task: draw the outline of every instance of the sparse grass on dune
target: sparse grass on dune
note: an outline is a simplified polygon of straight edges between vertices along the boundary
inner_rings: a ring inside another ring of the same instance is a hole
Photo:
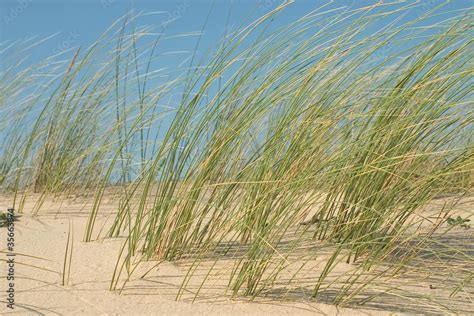
[[[285,10],[285,4],[236,32],[227,34],[218,51],[163,84],[157,84],[150,66],[161,36],[144,47],[137,45],[149,28],[135,29],[136,15],[129,15],[119,20],[90,48],[77,50],[71,60],[46,64],[45,70],[52,75],[40,80],[41,67],[33,67],[21,72],[2,70],[0,111],[9,111],[8,104],[26,94],[17,111],[1,126],[0,187],[18,193],[16,201],[28,198],[29,190],[41,193],[36,211],[40,211],[42,200],[50,194],[93,189],[95,196],[84,238],[88,242],[98,236],[95,222],[108,187],[118,183],[119,210],[106,236],[127,236],[110,283],[113,290],[123,287],[140,262],[149,259],[191,262],[177,297],[181,297],[201,264],[209,269],[208,278],[230,257],[231,267],[224,270],[229,294],[257,297],[279,292],[289,294],[306,277],[305,294],[318,299],[331,292],[333,303],[368,302],[382,294],[372,294],[375,285],[380,293],[414,297],[389,286],[381,287],[389,279],[413,278],[429,271],[431,265],[413,265],[426,255],[437,268],[435,277],[444,278],[442,267],[455,263],[448,272],[455,276],[451,296],[472,292],[472,249],[450,243],[442,237],[449,233],[444,224],[461,198],[472,193],[474,164],[472,91],[471,82],[473,70],[472,11],[433,26],[420,26],[435,10],[399,26],[398,16],[418,5],[393,3],[359,9],[324,12],[324,6],[289,25],[270,33],[267,28],[272,18]],[[428,217],[423,211],[435,198],[447,195],[451,197]],[[374,56],[389,45],[399,45],[404,48],[373,63]],[[374,22],[389,18],[387,27],[373,32]],[[178,103],[174,111],[162,106],[160,102],[171,99]],[[31,82],[39,87],[32,95],[25,87]],[[343,264],[350,269],[341,275],[334,268]],[[208,280],[206,276],[195,293],[197,298]],[[426,295],[426,304],[436,304]],[[442,311],[452,308],[439,303]],[[24,132],[17,127],[28,123]],[[318,266],[308,270],[317,261]]]

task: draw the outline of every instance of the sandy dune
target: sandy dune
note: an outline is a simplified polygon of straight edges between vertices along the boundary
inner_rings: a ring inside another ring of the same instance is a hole
[[[417,312],[407,306],[414,302],[403,303],[403,300],[389,304],[385,307],[372,304],[364,308],[339,308],[332,305],[301,300],[292,302],[273,299],[262,299],[255,302],[228,299],[219,292],[223,288],[222,284],[216,284],[215,288],[205,292],[197,302],[192,303],[192,290],[179,301],[174,300],[180,283],[187,270],[184,264],[164,263],[155,268],[155,262],[145,262],[120,294],[108,290],[112,274],[123,238],[100,240],[89,243],[81,242],[87,217],[86,205],[81,201],[60,203],[48,199],[37,216],[30,215],[32,204],[26,204],[24,212],[15,224],[15,250],[16,254],[15,277],[15,310],[6,309],[5,295],[7,266],[5,262],[1,263],[2,283],[1,313],[51,315],[179,315],[307,315],[311,314],[344,315],[385,315]],[[67,286],[61,286],[64,259],[70,222],[74,229],[73,251],[70,274]],[[115,210],[114,203],[109,202],[100,214],[99,223],[106,225],[108,218]],[[6,227],[0,228],[1,239],[2,261],[6,260]],[[11,205],[11,196],[2,196],[0,200],[0,207],[3,211]],[[151,268],[150,272],[142,280],[141,275]],[[420,313],[426,312],[420,304]]]

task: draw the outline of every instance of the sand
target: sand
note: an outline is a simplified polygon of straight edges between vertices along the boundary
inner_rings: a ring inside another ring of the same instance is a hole
[[[416,309],[403,310],[403,300],[395,304],[388,304],[386,308],[373,305],[366,307],[339,308],[333,305],[308,300],[293,301],[273,299],[262,299],[252,302],[241,299],[231,299],[216,290],[208,292],[196,302],[192,302],[193,293],[188,293],[179,301],[174,300],[181,281],[187,270],[183,264],[163,263],[153,270],[142,279],[140,273],[135,273],[121,294],[109,291],[110,282],[120,247],[123,242],[123,238],[99,240],[87,243],[82,241],[87,215],[87,204],[82,201],[56,202],[48,198],[44,204],[39,214],[32,216],[33,203],[26,203],[24,212],[15,224],[15,309],[6,308],[6,281],[7,267],[6,244],[7,232],[5,227],[0,228],[2,290],[0,313],[34,315],[279,315],[388,315],[408,313],[416,313]],[[70,224],[74,227],[73,249],[69,281],[64,287],[61,283],[65,252]],[[111,202],[106,204],[99,216],[98,223],[106,225],[117,207]],[[11,206],[12,196],[5,195],[0,198],[0,209],[4,211]],[[146,262],[140,266],[141,272],[146,271],[155,266],[155,262]],[[420,307],[419,313],[426,312]]]

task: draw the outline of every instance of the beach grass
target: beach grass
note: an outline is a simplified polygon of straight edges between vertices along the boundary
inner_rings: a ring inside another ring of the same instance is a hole
[[[158,83],[150,66],[162,38],[158,36],[143,46],[137,45],[153,28],[134,26],[140,15],[130,14],[118,20],[92,46],[71,51],[70,58],[56,56],[18,72],[22,61],[11,61],[11,67],[1,70],[0,109],[9,116],[1,125],[0,184],[3,191],[15,193],[15,207],[19,209],[32,191],[40,194],[34,213],[41,212],[42,203],[48,196],[90,192],[94,197],[83,241],[122,236],[126,238],[111,276],[110,290],[122,290],[137,266],[147,260],[191,262],[177,297],[182,296],[202,263],[209,269],[195,295],[196,299],[223,262],[230,260],[230,267],[224,270],[228,295],[256,297],[299,286],[303,271],[311,277],[305,294],[317,299],[334,289],[333,303],[348,304],[379,282],[419,269],[420,281],[424,270],[415,264],[426,251],[439,260],[444,236],[459,227],[446,224],[458,202],[473,192],[474,176],[472,81],[474,51],[471,37],[472,11],[433,25],[422,24],[437,13],[437,7],[411,21],[399,22],[404,13],[419,4],[381,3],[356,10],[326,10],[324,6],[277,30],[268,32],[268,25],[284,11],[288,2],[248,25],[226,35],[216,50],[199,59],[194,56],[184,73],[168,73],[170,80]],[[460,247],[436,263],[454,266],[453,297],[472,285],[472,253]],[[110,228],[104,231],[95,226],[106,191],[115,185],[120,206]],[[62,281],[66,285],[73,251],[68,237]],[[427,217],[423,211],[440,196],[448,202]],[[373,30],[374,23],[389,18],[386,28]],[[336,266],[351,267],[345,274],[335,273]],[[308,273],[307,268],[319,258],[324,258]],[[2,52],[30,48],[12,46]],[[366,303],[374,297],[367,295],[362,301]],[[391,53],[388,47],[403,47]],[[162,106],[169,99],[174,106]]]

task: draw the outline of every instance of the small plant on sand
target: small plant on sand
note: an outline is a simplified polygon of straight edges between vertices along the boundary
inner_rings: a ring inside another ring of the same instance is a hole
[[[6,224],[8,216],[7,213],[1,212],[0,213],[0,226],[2,226]]]
[[[461,216],[457,216],[456,218],[449,217],[446,222],[451,226],[458,226],[465,229],[469,229],[470,227],[471,226],[467,224],[470,222],[470,219],[466,218],[462,218]]]

